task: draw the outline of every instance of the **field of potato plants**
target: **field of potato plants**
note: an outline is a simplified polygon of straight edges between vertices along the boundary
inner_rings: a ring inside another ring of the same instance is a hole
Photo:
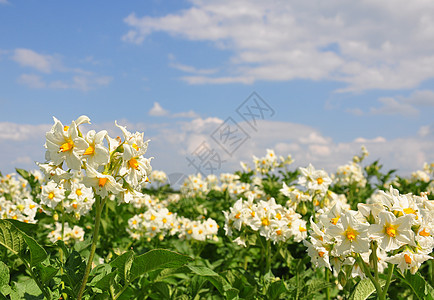
[[[365,147],[332,175],[311,165],[293,169],[291,156],[277,156],[272,149],[264,149],[263,157],[253,157],[251,162],[241,163],[239,172],[205,176],[198,174],[185,177],[179,189],[173,189],[164,171],[152,170],[150,158],[145,158],[149,141],[143,139],[144,133],[132,133],[118,124],[120,136],[112,139],[105,130],[97,132],[91,129],[89,117],[83,116],[67,125],[54,118],[54,125],[46,135],[46,154],[35,172],[17,169],[16,174],[0,175],[0,299],[290,299],[433,299],[434,266],[432,250],[434,245],[434,163],[428,163],[405,178],[398,176],[394,170],[383,170],[380,161],[365,164],[368,151]]]

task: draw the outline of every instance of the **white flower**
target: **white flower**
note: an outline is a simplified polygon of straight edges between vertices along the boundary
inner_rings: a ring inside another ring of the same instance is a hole
[[[341,216],[338,223],[334,226],[327,227],[326,234],[333,236],[337,243],[335,248],[332,250],[337,254],[334,256],[339,256],[348,254],[352,252],[359,253],[368,252],[370,244],[367,234],[368,232],[369,224],[363,223],[359,221],[351,214],[345,211]]]
[[[103,142],[107,135],[107,131],[104,130],[97,133],[93,130],[90,130],[86,135],[85,139],[88,144],[88,147],[82,155],[87,159],[89,165],[95,168],[98,168],[98,166],[107,164],[109,162],[110,156],[109,150],[104,146]]]
[[[122,186],[110,175],[100,173],[93,168],[88,166],[86,170],[86,176],[83,180],[83,184],[87,186],[87,187],[91,187],[95,189],[96,194],[100,195],[102,197],[106,197],[110,193],[117,194],[123,191]]]
[[[55,122],[50,131],[46,133],[46,140],[45,147],[47,150],[46,155],[46,159],[52,161],[55,165],[59,165],[65,161],[69,168],[76,170],[81,169],[81,159],[82,155],[88,146],[87,142],[78,134],[78,129],[74,120],[70,126],[63,126],[60,121],[53,117]]]
[[[41,195],[40,194],[41,203],[53,209],[66,197],[64,195],[65,191],[62,186],[57,184],[53,181],[49,181],[45,186],[42,186]]]
[[[325,193],[328,189],[328,188],[332,181],[326,172],[322,170],[316,170],[311,163],[307,168],[299,168],[301,172],[301,175],[298,180],[298,184],[304,186],[308,189],[312,191],[319,191]]]
[[[311,258],[312,263],[317,267],[326,267],[331,270],[331,267],[329,259],[329,254],[328,250],[323,247],[317,247],[315,246],[311,243],[306,240],[303,240],[303,244],[307,247],[308,254]]]
[[[371,225],[369,232],[371,238],[376,239],[379,243],[379,247],[386,251],[395,250],[406,244],[410,245],[415,246],[414,239],[414,234],[411,228],[413,221],[413,215],[408,215],[397,218],[390,212],[384,211],[379,213],[378,217],[379,219],[379,224],[375,224]]]
[[[401,271],[402,273],[405,270],[409,269],[412,274],[415,274],[421,264],[427,260],[434,258],[426,254],[420,254],[414,253],[406,249],[406,250],[398,254],[391,257],[386,258],[386,261],[393,264],[396,264]]]

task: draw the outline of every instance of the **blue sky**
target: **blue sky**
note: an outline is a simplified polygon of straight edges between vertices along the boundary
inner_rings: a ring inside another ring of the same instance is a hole
[[[35,168],[34,162],[44,160],[44,134],[50,127],[54,115],[66,124],[84,113],[91,118],[93,124],[85,128],[108,129],[119,135],[113,124],[116,119],[132,131],[143,131],[150,138],[149,155],[155,156],[152,167],[170,172],[194,172],[185,160],[204,140],[226,160],[220,171],[238,170],[238,160],[250,161],[252,155],[263,156],[267,147],[282,155],[292,154],[298,167],[311,163],[332,172],[340,164],[347,163],[364,143],[371,153],[370,160],[380,159],[387,168],[398,168],[404,175],[421,168],[424,162],[434,162],[434,3],[427,1],[310,1],[306,3],[295,1],[101,1],[84,2],[0,0],[0,145],[3,154],[0,160],[0,170],[4,173],[12,172],[14,167]],[[233,117],[248,132],[250,139],[231,156],[226,156],[210,136],[229,117]],[[236,113],[236,109],[254,90],[276,111],[273,116],[263,120],[257,131],[251,129]]]

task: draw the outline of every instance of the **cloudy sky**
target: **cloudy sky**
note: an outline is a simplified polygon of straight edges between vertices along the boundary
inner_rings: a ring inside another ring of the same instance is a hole
[[[434,2],[425,0],[346,1],[342,0],[319,1],[178,1],[34,1],[0,0],[0,172],[9,173],[16,167],[35,169],[35,161],[44,161],[45,132],[51,128],[53,115],[66,124],[84,114],[91,118],[92,124],[83,126],[83,130],[107,128],[112,136],[121,135],[114,125],[115,119],[131,131],[143,131],[150,140],[148,155],[154,156],[153,167],[167,172],[196,173],[193,158],[197,164],[206,152],[220,165],[214,172],[237,170],[240,160],[249,161],[253,155],[264,156],[267,148],[272,148],[280,155],[291,154],[296,162],[294,166],[305,166],[310,162],[331,172],[340,164],[344,164],[365,145],[371,153],[369,161],[378,159],[389,169],[394,168],[404,175],[421,168],[424,162],[434,162]],[[239,136],[226,136],[224,130],[236,131]]]

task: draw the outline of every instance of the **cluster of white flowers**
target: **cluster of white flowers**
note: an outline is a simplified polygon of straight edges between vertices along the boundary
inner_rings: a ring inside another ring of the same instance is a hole
[[[434,206],[425,194],[418,196],[410,194],[401,195],[398,190],[392,188],[387,192],[380,191],[371,198],[368,204],[359,204],[357,212],[344,207],[338,201],[331,209],[325,208],[320,214],[316,223],[311,218],[311,227],[309,240],[304,241],[312,261],[316,265],[334,269],[338,274],[343,264],[349,264],[354,266],[352,275],[365,276],[363,269],[356,262],[358,255],[367,263],[375,256],[378,261],[378,272],[382,272],[387,262],[395,264],[403,271],[408,269],[414,274],[423,262],[431,258],[430,254],[434,246],[433,234],[434,230]],[[374,248],[376,253],[371,255]]]
[[[258,158],[254,155],[252,156],[253,160],[254,167],[253,171],[256,174],[261,174],[263,175],[268,173],[274,171],[275,168],[281,167],[292,164],[294,161],[291,155],[289,155],[286,157],[281,156],[277,157],[274,150],[270,149],[266,149],[267,154],[263,157]],[[246,172],[251,172],[252,170],[245,162],[240,162],[241,168]]]
[[[27,183],[24,179],[15,177],[13,173],[0,177],[0,219],[12,219],[27,223],[36,223],[35,216],[41,206],[33,201],[28,188]]]
[[[64,126],[60,121],[54,118],[55,123],[50,131],[46,133],[46,141],[45,146],[47,163],[38,165],[46,176],[48,184],[55,184],[60,189],[64,188],[72,193],[70,197],[76,197],[69,203],[74,209],[74,203],[78,204],[83,199],[89,199],[90,193],[83,193],[87,191],[79,184],[84,184],[87,188],[91,188],[94,193],[102,197],[110,195],[118,195],[127,203],[132,196],[151,172],[150,159],[143,157],[147,150],[148,141],[143,140],[143,133],[130,133],[124,126],[115,125],[123,132],[123,138],[111,138],[105,130],[98,132],[90,129],[84,137],[79,128],[79,124],[90,123],[89,117],[82,116],[68,126]],[[53,193],[50,200],[50,194],[46,195],[48,199],[44,204],[53,209],[60,200],[60,193],[49,189]],[[79,176],[73,176],[78,172]],[[77,178],[81,179],[78,183]]]
[[[363,174],[362,167],[358,163],[352,162],[351,163],[344,165],[338,167],[336,173],[333,177],[333,181],[337,184],[344,186],[352,185],[354,184],[359,187],[364,187],[367,181]]]
[[[332,181],[326,171],[322,170],[316,170],[311,163],[307,168],[299,168],[301,174],[298,179],[298,184],[303,187],[312,195],[317,194],[324,195],[327,191]]]
[[[268,149],[266,149],[267,153],[264,157],[259,158],[255,156],[253,156],[253,162],[255,166],[254,169],[256,173],[265,174],[269,173],[269,172],[274,170],[278,165],[277,157],[276,156],[274,150]]]
[[[187,218],[179,216],[175,213],[170,212],[166,207],[155,208],[148,209],[145,213],[136,215],[128,220],[128,226],[127,230],[131,237],[135,239],[147,238],[150,239],[156,237],[162,240],[167,236],[172,236],[176,235],[181,239],[192,239],[200,241],[204,241],[210,239],[217,240],[218,225],[213,219],[209,218],[204,221],[199,221],[191,220]]]
[[[224,211],[225,219],[224,229],[227,236],[232,236],[236,235],[238,237],[233,241],[240,245],[245,246],[249,239],[249,235],[258,233],[265,238],[274,242],[286,242],[292,238],[297,242],[302,241],[307,235],[306,222],[301,219],[301,215],[295,213],[292,208],[286,208],[276,203],[274,197],[267,201],[260,200],[257,204],[254,200],[254,196],[250,196],[247,200],[239,199],[229,211]]]
[[[196,175],[191,175],[186,178],[183,183],[183,184],[180,189],[180,192],[186,197],[204,197],[209,191],[208,184],[207,180],[203,178],[201,174],[200,173]]]
[[[75,225],[72,229],[66,221],[64,224],[63,235],[63,239],[62,238],[62,224],[56,221],[55,225],[55,229],[51,231],[48,235],[48,239],[53,243],[54,243],[59,240],[63,240],[63,241],[66,245],[67,244],[72,241],[83,241],[84,239],[84,229],[76,225]]]
[[[262,189],[261,177],[253,177],[253,181],[251,184],[245,183],[240,181],[240,177],[238,175],[231,173],[221,173],[219,178],[212,174],[208,175],[205,179],[199,174],[195,175],[191,175],[185,180],[183,185],[181,188],[181,194],[185,197],[194,197],[198,196],[201,197],[206,196],[207,193],[212,190],[221,191],[227,191],[232,199],[237,199],[240,197],[248,198],[252,194],[257,200],[262,198],[266,195]]]
[[[297,182],[300,188],[293,186],[288,186],[284,181],[280,192],[288,198],[286,206],[296,209],[300,203],[308,202],[312,202],[316,210],[328,205],[332,202],[337,201],[346,202],[346,199],[344,195],[339,195],[329,190],[329,187],[332,182],[332,180],[325,170],[316,170],[311,163],[307,168],[299,168],[301,174],[300,175]],[[302,209],[304,215],[307,212],[306,209]],[[306,206],[302,204],[304,208]]]
[[[165,172],[163,171],[157,170],[153,170],[150,175],[149,178],[151,182],[151,183],[155,182],[159,184],[163,184],[167,182],[168,178]]]

